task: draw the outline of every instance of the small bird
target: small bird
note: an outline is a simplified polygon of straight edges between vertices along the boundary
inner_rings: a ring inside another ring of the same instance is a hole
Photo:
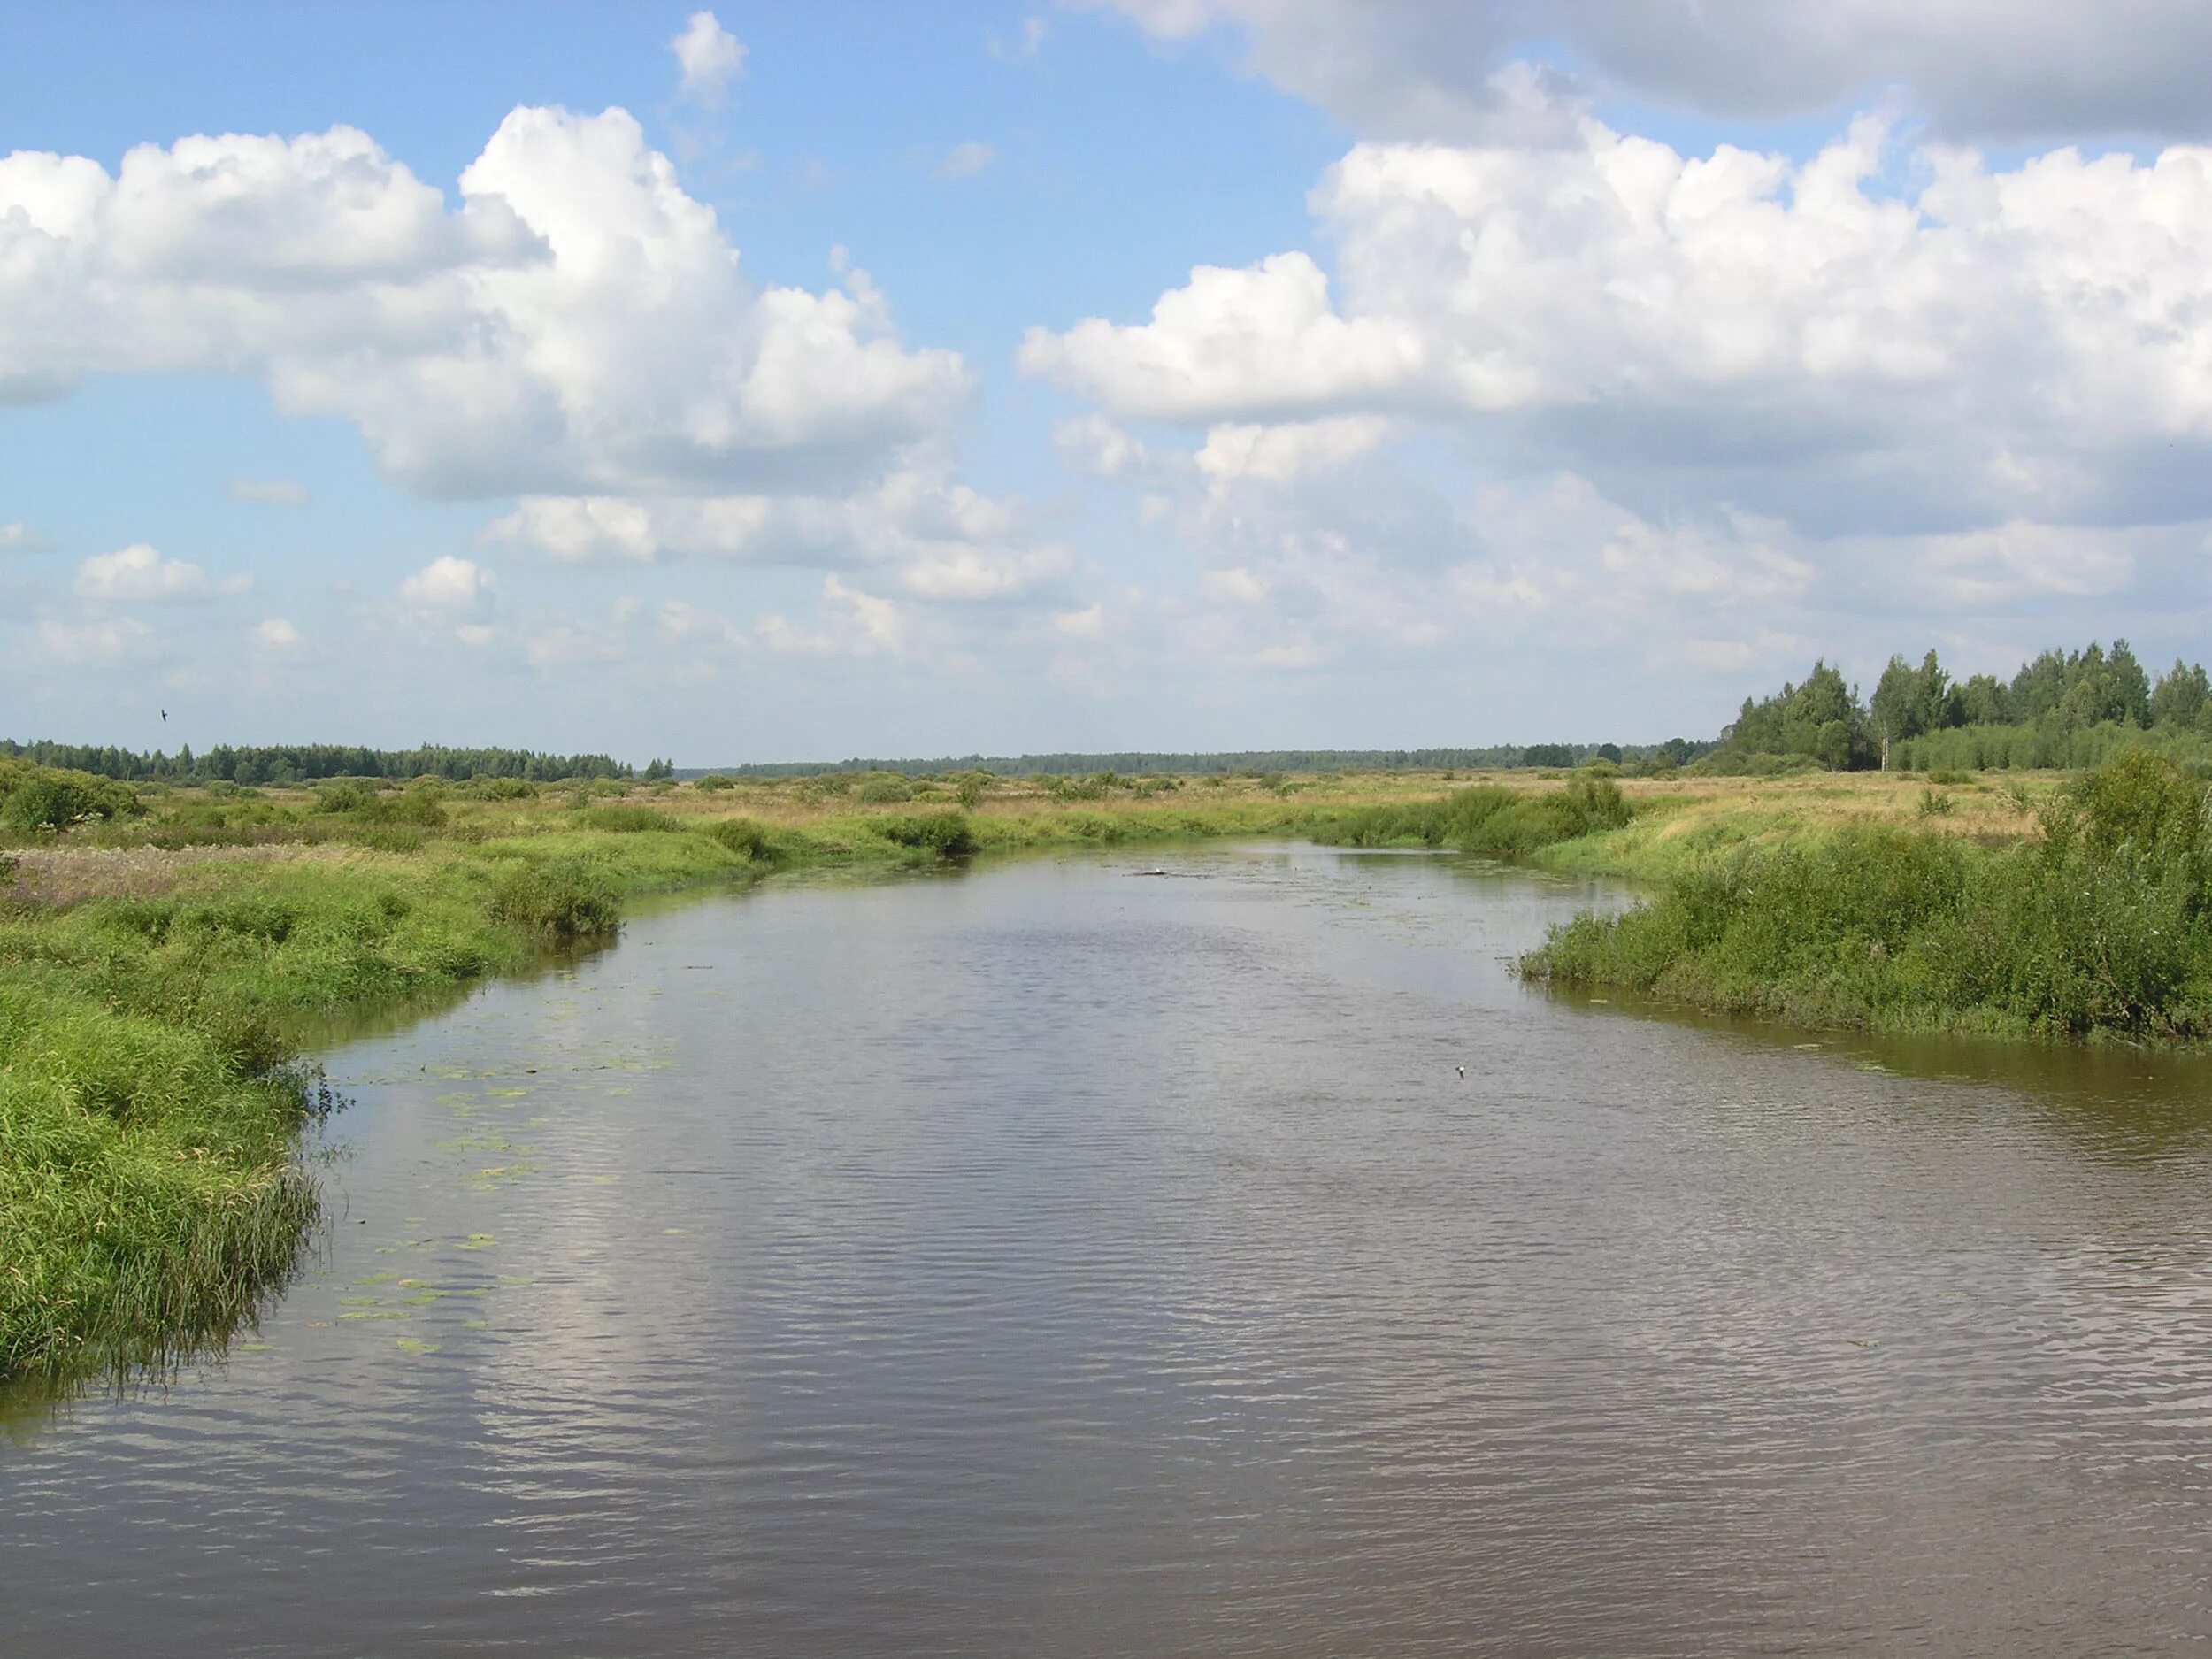
[[[162,721],[165,724],[168,720],[168,717],[165,709],[161,709],[160,713]]]
[[[1455,1070],[1460,1079],[1464,1080],[1466,1074],[1466,1070],[1463,1064],[1455,1065]]]

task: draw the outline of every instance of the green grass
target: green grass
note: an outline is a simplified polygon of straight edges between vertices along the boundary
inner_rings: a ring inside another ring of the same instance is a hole
[[[1774,1016],[1798,1023],[1876,1030],[1943,1030],[2089,1040],[2212,1041],[2212,803],[2203,784],[2160,756],[2138,749],[2077,780],[2040,808],[2041,837],[1993,848],[1932,830],[1849,822],[1822,833],[1692,857],[1672,868],[1657,895],[1622,915],[1585,914],[1559,928],[1522,965],[1528,976],[1563,985],[1618,987],[1717,1010]]]
[[[1310,828],[1317,839],[1333,844],[1363,847],[1441,847],[1502,857],[1526,857],[1563,843],[1623,828],[1632,821],[1632,808],[1616,782],[1598,772],[1587,770],[1575,773],[1562,790],[1534,795],[1489,784],[1459,790],[1440,799],[1384,804],[1314,814]]]

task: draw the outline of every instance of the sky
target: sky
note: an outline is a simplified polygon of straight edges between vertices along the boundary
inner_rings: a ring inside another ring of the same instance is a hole
[[[1703,736],[1821,657],[1869,684],[1893,650],[2002,672],[2045,646],[2126,636],[2148,662],[2203,657],[2212,614],[2212,118],[2196,73],[2212,45],[2201,0],[1082,0],[1042,4],[46,5],[16,1],[0,19],[0,735],[157,746],[296,741],[506,744],[684,764],[1069,750],[1361,748]]]

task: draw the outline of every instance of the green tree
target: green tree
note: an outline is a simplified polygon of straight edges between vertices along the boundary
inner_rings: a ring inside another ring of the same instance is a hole
[[[2108,718],[2139,727],[2147,727],[2152,724],[2150,706],[2152,691],[2150,679],[2124,639],[2116,639],[2107,661],[2106,683],[2106,706]]]
[[[2212,686],[2202,665],[2186,665],[2177,657],[2170,671],[2160,678],[2150,697],[2151,725],[2186,730],[2194,726],[2200,713],[2212,698]]]

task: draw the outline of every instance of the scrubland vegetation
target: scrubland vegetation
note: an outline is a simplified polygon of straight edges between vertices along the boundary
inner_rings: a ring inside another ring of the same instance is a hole
[[[1996,846],[1936,830],[1866,821],[1686,859],[1671,871],[1658,895],[1620,916],[1586,914],[1558,931],[1524,965],[1532,976],[1567,985],[1623,987],[1717,1009],[1869,1029],[1939,1029],[2093,1039],[2203,1041],[2212,1037],[2212,798],[2204,781],[2153,751],[2137,749],[2018,807],[2033,814],[2032,833]]]

